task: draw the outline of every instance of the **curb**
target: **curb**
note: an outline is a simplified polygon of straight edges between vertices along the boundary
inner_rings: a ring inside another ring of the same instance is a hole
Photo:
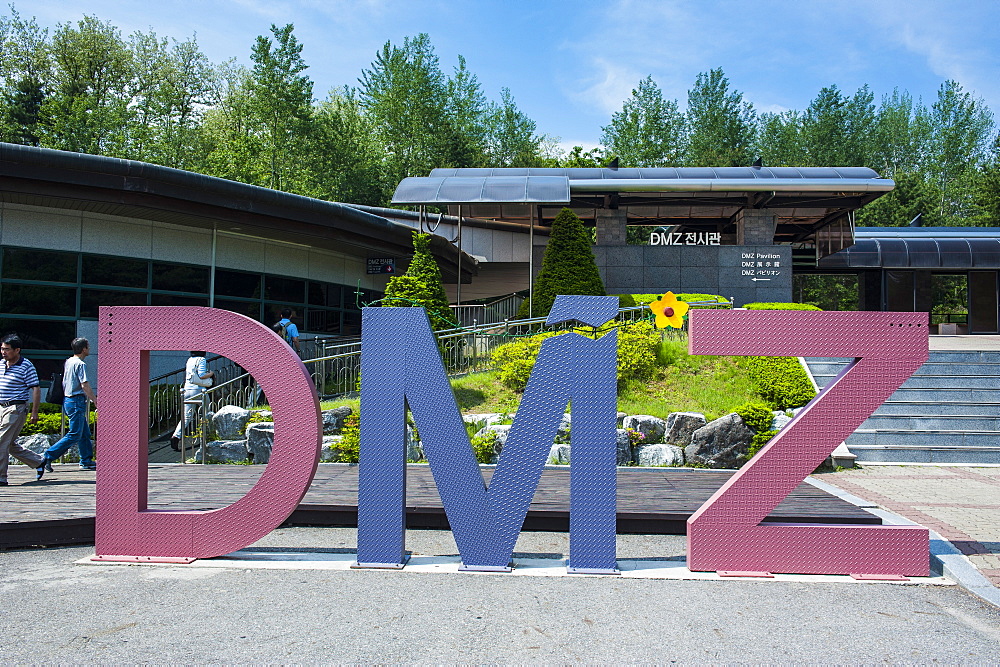
[[[953,580],[960,586],[988,603],[1000,608],[1000,590],[996,587],[973,565],[971,561],[950,542],[934,531],[929,528],[931,571]],[[887,522],[896,525],[920,525],[913,521],[882,508],[878,504],[865,500],[838,487],[810,476],[805,480],[814,486],[881,517]]]

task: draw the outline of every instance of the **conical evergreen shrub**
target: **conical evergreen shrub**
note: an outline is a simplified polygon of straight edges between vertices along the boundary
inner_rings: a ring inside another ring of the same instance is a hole
[[[591,247],[590,237],[580,218],[565,207],[554,220],[549,240],[543,258],[541,269],[533,289],[532,317],[547,317],[557,294],[605,296],[605,289]],[[526,299],[517,313],[518,318],[528,318],[529,303]]]
[[[422,306],[426,309],[434,330],[450,328],[454,326],[440,270],[430,251],[430,235],[413,232],[414,255],[405,274],[391,278],[388,283],[382,302],[382,306],[403,307],[411,307]]]

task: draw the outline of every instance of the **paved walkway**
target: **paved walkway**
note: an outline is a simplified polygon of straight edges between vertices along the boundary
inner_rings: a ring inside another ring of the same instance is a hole
[[[1000,467],[877,465],[818,475],[819,479],[933,530],[949,541],[970,560],[993,585],[1000,588]]]

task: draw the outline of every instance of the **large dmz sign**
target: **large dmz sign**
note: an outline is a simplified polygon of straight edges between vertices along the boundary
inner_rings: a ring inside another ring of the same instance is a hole
[[[315,474],[321,447],[321,418],[316,390],[302,361],[269,328],[242,315],[207,307],[101,307],[99,375],[103,411],[116,419],[102,426],[101,463],[97,477],[96,550],[98,559],[186,561],[223,555],[250,545],[284,522],[303,498]],[[405,563],[405,412],[411,411],[466,570],[509,570],[513,550],[567,402],[573,417],[568,570],[574,573],[616,573],[616,331],[593,340],[570,332],[544,341],[492,480],[487,488],[475,459],[425,312],[418,308],[365,308],[363,312],[361,432],[358,508],[357,560],[360,567],[401,568]],[[699,571],[728,570],[796,573],[928,575],[928,530],[917,526],[761,524],[771,511],[924,362],[929,354],[927,313],[697,310],[690,314],[689,345],[692,354],[853,357],[854,361],[688,520],[688,568]],[[175,350],[180,346],[207,350],[230,358],[252,374],[269,397],[276,427],[271,458],[255,486],[233,505],[212,511],[160,511],[147,508],[147,458],[148,370],[150,350]],[[615,318],[617,297],[559,297],[548,318],[549,323],[573,320],[596,326]]]

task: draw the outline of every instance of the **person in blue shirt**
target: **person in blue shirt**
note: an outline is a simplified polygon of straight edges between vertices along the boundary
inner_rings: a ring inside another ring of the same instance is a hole
[[[53,471],[51,463],[62,455],[74,445],[78,447],[81,469],[93,471],[97,468],[92,456],[94,452],[89,423],[89,412],[87,401],[92,401],[96,406],[97,398],[88,380],[84,361],[89,354],[89,340],[77,337],[70,342],[74,355],[68,358],[64,364],[63,383],[64,398],[63,409],[69,420],[69,427],[67,433],[44,453],[44,464],[36,469],[37,479],[41,479],[44,473]]]
[[[40,400],[40,389],[36,370],[31,362],[20,354],[22,343],[20,338],[15,333],[3,337],[0,347],[3,362],[0,366],[0,486],[7,486],[7,475],[9,456],[13,456],[17,459],[38,470],[43,470],[43,457],[17,444],[17,438],[26,421],[37,423]],[[31,405],[29,418],[29,395]]]
[[[290,319],[292,312],[291,308],[286,308],[281,311],[281,320],[273,327],[276,331],[297,353],[301,353],[299,343],[299,332],[296,325]]]

